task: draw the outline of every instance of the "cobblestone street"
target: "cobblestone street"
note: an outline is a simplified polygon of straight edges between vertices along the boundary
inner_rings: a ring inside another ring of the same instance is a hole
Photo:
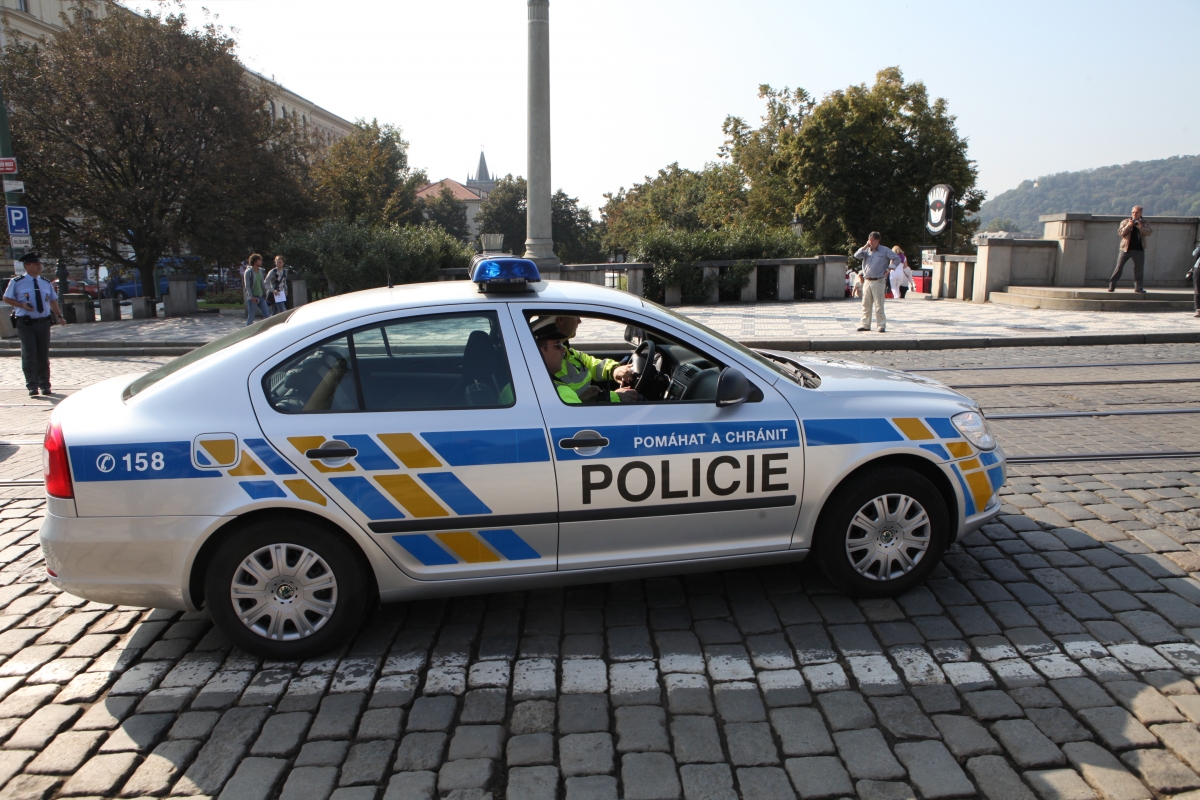
[[[0,359],[0,401],[7,407],[0,448],[0,490],[0,798],[18,800],[63,797],[220,797],[226,800],[613,799],[640,800],[985,798],[989,800],[1136,800],[1190,795],[1200,782],[1200,460],[1066,463],[1010,468],[1001,519],[957,543],[927,585],[893,600],[855,601],[833,590],[810,563],[519,593],[471,596],[384,606],[347,650],[300,663],[262,661],[232,647],[204,614],[107,606],[61,594],[47,582],[36,535],[44,509],[41,486],[16,484],[40,475],[40,440],[48,411],[23,393],[16,359]],[[915,370],[952,385],[1098,380],[1105,370],[934,371],[938,368],[1200,361],[1200,345],[849,353],[849,358]],[[996,426],[1008,454],[1200,449],[1200,419],[1183,416],[1015,421]],[[990,411],[1194,405],[1194,383],[966,390]],[[146,370],[165,358],[60,359],[53,362],[55,388],[69,392],[113,375]],[[1200,376],[1200,366],[1122,369],[1122,379]]]

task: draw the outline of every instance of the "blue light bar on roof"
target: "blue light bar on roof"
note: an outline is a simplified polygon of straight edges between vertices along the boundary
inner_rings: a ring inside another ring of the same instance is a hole
[[[505,288],[512,290],[519,290],[531,283],[537,283],[542,280],[536,264],[532,260],[517,258],[493,258],[479,261],[474,267],[470,279],[479,285],[481,290]]]

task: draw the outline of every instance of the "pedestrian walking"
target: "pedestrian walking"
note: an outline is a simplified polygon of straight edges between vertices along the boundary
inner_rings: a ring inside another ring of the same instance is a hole
[[[1196,259],[1188,275],[1193,281],[1194,293],[1194,307],[1195,311],[1194,316],[1200,318],[1200,243],[1199,242],[1192,252],[1192,256]]]
[[[1120,238],[1119,251],[1116,266],[1110,278],[1107,292],[1114,292],[1117,284],[1122,275],[1125,263],[1129,260],[1133,260],[1134,292],[1145,294],[1143,283],[1145,239],[1151,235],[1153,231],[1143,218],[1143,207],[1139,205],[1132,208],[1131,215],[1120,223],[1118,231]]]
[[[268,303],[271,307],[272,314],[281,313],[286,310],[287,276],[284,258],[277,255],[274,260],[274,267],[267,275]]]
[[[891,249],[900,257],[900,266],[891,271],[890,280],[893,298],[903,299],[912,284],[912,274],[907,263],[907,258],[900,246],[896,245]]]
[[[856,271],[852,273],[853,275],[853,286],[851,292],[851,297],[858,298],[862,298],[862,291],[864,283],[863,276],[861,271]]]
[[[262,256],[258,254],[252,254],[249,260],[249,266],[242,275],[244,295],[247,311],[247,326],[253,323],[256,311],[265,319],[270,316],[266,298],[265,277],[262,268]]]
[[[13,316],[21,348],[22,367],[29,396],[51,395],[49,355],[50,328],[54,321],[65,323],[58,304],[58,296],[51,282],[41,277],[42,265],[39,253],[31,252],[19,259],[25,266],[26,274],[12,280],[3,294],[3,301],[14,308]]]
[[[899,266],[900,258],[895,252],[881,245],[881,233],[872,231],[869,236],[868,243],[859,249],[853,256],[862,263],[862,275],[864,280],[862,294],[862,316],[859,331],[871,331],[873,308],[878,321],[878,330],[881,334],[886,331],[886,319],[884,311],[884,296],[886,292],[886,280],[890,271]]]

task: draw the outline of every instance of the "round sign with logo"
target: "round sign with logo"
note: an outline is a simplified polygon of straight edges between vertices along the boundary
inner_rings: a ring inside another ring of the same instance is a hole
[[[936,235],[944,232],[950,217],[950,205],[952,201],[953,188],[946,184],[940,184],[933,187],[927,195],[927,215],[926,222],[927,230],[932,234]]]

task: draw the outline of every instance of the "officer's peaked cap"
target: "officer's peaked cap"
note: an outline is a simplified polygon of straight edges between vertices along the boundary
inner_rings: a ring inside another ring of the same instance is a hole
[[[535,340],[562,340],[568,338],[558,329],[556,324],[557,316],[549,316],[547,317],[538,317],[531,322],[531,328],[534,334]]]
[[[36,252],[29,252],[21,257],[19,261],[24,264],[33,263],[41,263],[42,259],[40,253]]]

